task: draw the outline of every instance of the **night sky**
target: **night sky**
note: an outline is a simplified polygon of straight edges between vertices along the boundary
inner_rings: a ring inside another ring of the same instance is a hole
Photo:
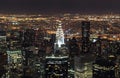
[[[18,12],[23,13],[21,12],[37,13],[41,12],[50,13],[55,13],[70,12],[74,12],[72,13],[77,12],[75,13],[79,12],[94,13],[111,12],[116,13],[116,12],[120,13],[120,0],[0,0],[0,12]]]

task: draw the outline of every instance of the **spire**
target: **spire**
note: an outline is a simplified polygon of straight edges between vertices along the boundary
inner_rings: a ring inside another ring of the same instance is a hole
[[[64,33],[62,27],[62,22],[60,21],[58,21],[59,24],[58,25],[56,33],[56,43],[58,46],[58,48],[60,48],[62,44],[63,46],[64,42]]]

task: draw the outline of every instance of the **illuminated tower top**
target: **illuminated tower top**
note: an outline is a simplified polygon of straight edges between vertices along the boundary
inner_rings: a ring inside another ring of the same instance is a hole
[[[59,26],[57,27],[56,36],[56,43],[58,46],[58,48],[60,48],[62,44],[63,46],[64,42],[64,31],[63,33],[62,24],[60,20],[59,22]]]

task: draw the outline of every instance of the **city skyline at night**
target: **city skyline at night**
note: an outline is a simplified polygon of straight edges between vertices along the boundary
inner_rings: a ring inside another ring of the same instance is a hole
[[[120,78],[120,0],[0,0],[0,78]]]

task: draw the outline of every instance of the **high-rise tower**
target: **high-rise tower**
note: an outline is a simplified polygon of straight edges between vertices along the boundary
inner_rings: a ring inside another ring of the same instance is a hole
[[[89,43],[90,31],[90,22],[86,21],[83,21],[82,24],[82,53],[88,53],[89,51]]]
[[[61,21],[59,21],[59,25],[56,32],[56,45],[58,45],[58,48],[62,47],[60,46],[64,44],[64,34],[61,24],[62,26]]]
[[[56,34],[55,38],[56,36],[55,40],[56,38],[54,46],[54,53],[52,55],[48,56],[46,56],[46,60],[45,64],[46,62],[45,67],[45,78],[74,78],[74,74],[71,74],[71,71],[69,69],[70,64],[69,61],[69,55],[67,53],[67,47],[65,46],[64,37],[64,33],[62,27],[61,21],[58,21],[59,24],[57,28]]]

